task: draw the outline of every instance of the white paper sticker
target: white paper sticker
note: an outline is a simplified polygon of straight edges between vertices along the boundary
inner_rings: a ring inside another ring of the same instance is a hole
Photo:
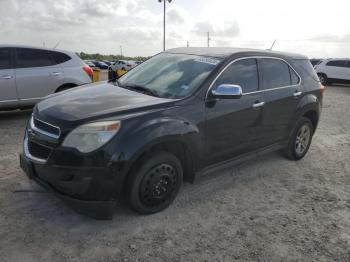
[[[220,61],[220,60],[212,58],[206,57],[201,57],[199,58],[198,58],[194,61],[204,63],[215,65],[217,65]]]

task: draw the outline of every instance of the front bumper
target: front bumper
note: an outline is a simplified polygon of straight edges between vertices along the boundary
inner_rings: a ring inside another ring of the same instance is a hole
[[[66,203],[77,212],[96,219],[111,219],[113,215],[115,207],[115,201],[112,197],[111,193],[113,190],[113,182],[103,179],[106,174],[106,170],[103,168],[79,168],[52,166],[45,164],[34,163],[22,153],[20,156],[20,165],[22,169],[30,179],[34,180],[39,185],[52,192]]]

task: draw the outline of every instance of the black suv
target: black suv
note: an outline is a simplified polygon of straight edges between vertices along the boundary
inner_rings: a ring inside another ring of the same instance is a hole
[[[320,83],[307,57],[299,55],[267,51],[227,48],[177,48],[156,55],[117,80],[93,84],[88,88],[79,88],[50,96],[35,107],[25,133],[21,166],[29,177],[54,192],[81,212],[97,218],[108,218],[112,216],[116,200],[123,193],[133,209],[142,214],[148,214],[160,211],[169,206],[178,193],[183,181],[193,182],[198,176],[233,164],[262,152],[282,149],[287,157],[298,161],[307,153],[320,116],[324,88]]]

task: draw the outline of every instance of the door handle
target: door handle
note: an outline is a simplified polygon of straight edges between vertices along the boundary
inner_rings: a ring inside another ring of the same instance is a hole
[[[13,78],[13,76],[7,75],[2,75],[4,76],[0,76],[0,78],[4,79],[9,80]]]
[[[60,76],[62,74],[59,72],[52,72],[51,75],[54,76]]]
[[[261,107],[265,105],[265,102],[257,102],[253,104],[253,108],[257,108]]]
[[[301,95],[303,93],[301,91],[297,92],[297,91],[292,95],[295,97],[297,97]]]

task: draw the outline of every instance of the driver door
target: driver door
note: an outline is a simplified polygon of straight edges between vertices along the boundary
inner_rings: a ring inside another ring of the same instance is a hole
[[[212,89],[222,84],[231,84],[241,86],[243,93],[242,97],[237,99],[222,99],[216,98],[212,99],[208,98],[206,102],[206,157],[208,165],[231,159],[235,157],[252,151],[256,149],[258,145],[256,131],[262,122],[262,108],[264,101],[263,93],[259,91],[259,78],[256,58],[244,58],[234,62],[225,69],[218,78],[212,87]]]

